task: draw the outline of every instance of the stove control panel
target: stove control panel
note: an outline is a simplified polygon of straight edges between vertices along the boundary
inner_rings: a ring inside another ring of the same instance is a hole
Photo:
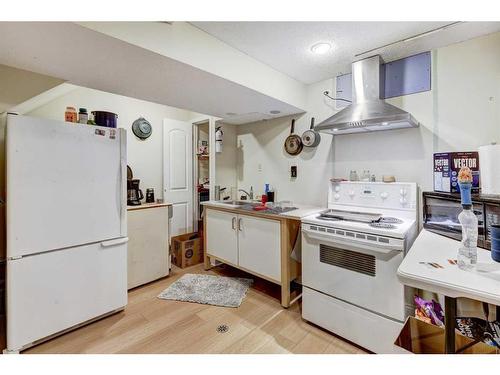
[[[417,199],[417,187],[416,183],[411,183],[397,182],[393,183],[373,182],[349,182],[330,182],[329,193],[329,203],[361,206],[377,208],[415,210]]]
[[[373,234],[342,229],[330,226],[326,226],[304,223],[301,225],[303,234],[311,236],[325,243],[331,243],[336,240],[347,241],[352,244],[368,245],[372,250],[376,247],[381,247],[390,250],[397,250],[401,251],[404,250],[406,240]]]

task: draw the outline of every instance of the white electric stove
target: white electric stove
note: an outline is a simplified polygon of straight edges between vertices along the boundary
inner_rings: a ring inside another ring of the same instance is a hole
[[[376,353],[391,353],[397,350],[393,344],[406,317],[413,309],[412,292],[398,281],[396,272],[406,253],[418,234],[417,215],[417,187],[415,183],[333,182],[329,184],[328,209],[302,219],[302,254],[303,318]]]

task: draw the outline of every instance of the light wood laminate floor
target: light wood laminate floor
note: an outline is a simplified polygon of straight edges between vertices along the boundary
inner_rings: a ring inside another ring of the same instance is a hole
[[[301,319],[300,303],[296,303],[288,309],[283,309],[280,304],[280,288],[268,282],[257,279],[239,308],[228,308],[174,301],[162,300],[155,297],[184,273],[206,273],[227,276],[250,276],[227,266],[220,266],[206,272],[201,264],[185,269],[173,268],[171,276],[135,289],[129,292],[129,303],[124,311],[88,325],[27,350],[25,353],[364,353],[363,350]],[[224,333],[217,332],[218,325],[227,325],[230,329]]]

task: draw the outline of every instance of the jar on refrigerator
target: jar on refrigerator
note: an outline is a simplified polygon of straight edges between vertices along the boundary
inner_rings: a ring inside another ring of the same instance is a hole
[[[67,108],[66,106],[65,117],[65,121],[68,122],[77,123],[77,113],[75,107],[68,106]]]
[[[81,124],[87,124],[89,118],[88,113],[86,108],[79,108],[78,118],[78,122]]]

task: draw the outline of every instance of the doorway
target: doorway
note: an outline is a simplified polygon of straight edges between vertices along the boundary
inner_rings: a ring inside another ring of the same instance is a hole
[[[193,207],[194,211],[193,215],[194,219],[194,230],[197,231],[202,228],[203,212],[203,207],[202,203],[210,200],[211,181],[210,180],[211,175],[210,154],[211,143],[210,140],[210,125],[209,120],[193,124],[193,147],[194,151],[193,164],[193,178],[194,184]]]

